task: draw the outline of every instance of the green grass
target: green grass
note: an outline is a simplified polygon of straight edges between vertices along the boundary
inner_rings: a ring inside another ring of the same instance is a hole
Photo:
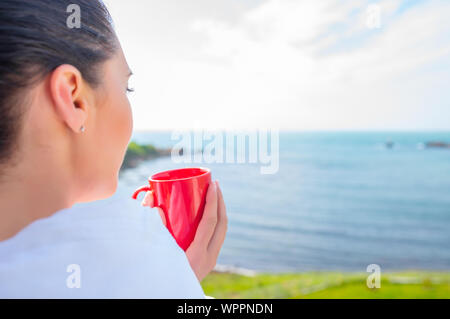
[[[141,161],[147,159],[156,157],[161,155],[161,151],[156,148],[150,144],[142,145],[133,141],[128,144],[127,149],[122,166],[124,168],[134,167]]]
[[[145,156],[150,154],[155,155],[157,154],[157,150],[154,146],[149,144],[145,145],[141,145],[136,143],[137,142],[130,142],[127,149],[127,153],[130,154],[137,156]]]
[[[366,280],[369,273],[350,273],[320,272],[273,274],[261,273],[253,277],[249,277],[235,274],[211,272],[201,283],[206,295],[214,297],[227,299],[236,298],[248,298],[252,299],[267,298],[390,298],[450,298],[450,273],[412,271],[410,272],[381,273],[381,287],[369,289],[366,284]]]

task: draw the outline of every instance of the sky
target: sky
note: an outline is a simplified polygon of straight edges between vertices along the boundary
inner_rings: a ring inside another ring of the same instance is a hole
[[[128,96],[132,105],[135,130],[215,129],[345,130],[450,130],[450,1],[384,0],[379,1],[349,0],[188,0],[104,0],[112,16],[115,28],[129,65],[133,72],[129,85],[136,90]]]

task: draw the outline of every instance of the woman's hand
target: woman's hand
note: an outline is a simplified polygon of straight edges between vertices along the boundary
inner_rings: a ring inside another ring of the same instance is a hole
[[[215,267],[218,256],[226,235],[228,220],[226,213],[226,209],[221,190],[217,180],[208,187],[203,215],[198,227],[193,241],[186,251],[186,255],[192,268],[198,279],[200,281]],[[149,190],[146,194],[142,202],[142,206],[154,207],[153,200],[153,192]],[[166,221],[162,210],[158,207],[158,211],[164,225],[166,225]]]

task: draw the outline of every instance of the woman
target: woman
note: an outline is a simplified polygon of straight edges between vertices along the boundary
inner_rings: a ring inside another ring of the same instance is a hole
[[[162,224],[158,215],[148,210],[152,205],[152,193],[147,193],[142,206],[129,203],[114,203],[114,214],[102,209],[71,210],[74,204],[109,198],[116,190],[119,172],[132,132],[132,117],[127,95],[130,71],[112,25],[108,11],[99,0],[1,0],[0,5],[0,269],[0,297],[13,298],[118,297],[203,298],[204,294],[199,283],[213,268],[225,237],[227,220],[222,194],[216,181],[209,187],[204,214],[193,242],[185,254],[178,246]],[[69,4],[78,4],[81,12],[81,28],[69,28],[67,22]]]

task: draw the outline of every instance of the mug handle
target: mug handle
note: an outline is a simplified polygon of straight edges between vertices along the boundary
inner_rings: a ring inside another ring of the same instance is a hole
[[[133,199],[137,199],[138,194],[143,191],[150,191],[152,190],[150,186],[149,185],[145,185],[143,186],[142,186],[136,190],[135,191],[132,196]]]

